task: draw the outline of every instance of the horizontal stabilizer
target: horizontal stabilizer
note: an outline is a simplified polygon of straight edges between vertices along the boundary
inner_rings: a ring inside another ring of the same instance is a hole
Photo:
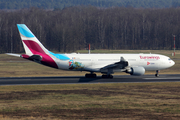
[[[9,53],[5,53],[8,55],[19,57],[21,57],[21,55],[19,54]]]

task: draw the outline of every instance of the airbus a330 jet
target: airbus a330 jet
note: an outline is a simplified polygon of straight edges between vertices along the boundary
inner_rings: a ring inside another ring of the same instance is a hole
[[[131,75],[138,75],[136,76],[144,75],[145,71],[151,70],[152,71],[156,71],[155,77],[159,76],[158,71],[164,69],[169,68],[175,64],[175,62],[168,57],[163,55],[155,54],[74,54],[76,53],[70,54],[58,54],[51,52],[44,47],[41,43],[29,29],[25,24],[17,24],[17,25],[23,45],[23,46],[25,50],[25,54],[20,55],[18,54],[9,53],[9,55],[17,56],[48,66],[59,69],[73,71],[85,71],[90,72],[84,76],[89,78],[93,77],[96,77],[96,72],[98,72],[102,73],[102,77],[105,78],[113,78],[112,74],[116,72],[123,72],[127,73]]]

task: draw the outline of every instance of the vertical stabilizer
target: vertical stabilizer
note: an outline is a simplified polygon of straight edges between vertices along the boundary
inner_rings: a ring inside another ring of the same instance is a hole
[[[48,50],[45,48],[35,36],[29,29],[25,24],[17,24],[17,25],[20,35],[22,41],[26,54],[30,56],[32,55],[41,53],[42,54],[49,54]]]

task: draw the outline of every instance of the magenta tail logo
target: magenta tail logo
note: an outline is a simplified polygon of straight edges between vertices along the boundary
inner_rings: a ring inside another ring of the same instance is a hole
[[[23,41],[29,49],[33,54],[38,54],[39,53],[46,54],[43,49],[39,46],[39,44],[31,40],[23,40]]]

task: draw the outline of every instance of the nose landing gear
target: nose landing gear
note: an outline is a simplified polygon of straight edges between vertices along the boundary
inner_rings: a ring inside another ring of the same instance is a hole
[[[159,72],[161,71],[157,70],[156,71],[156,72],[155,76],[158,77],[159,77]]]

